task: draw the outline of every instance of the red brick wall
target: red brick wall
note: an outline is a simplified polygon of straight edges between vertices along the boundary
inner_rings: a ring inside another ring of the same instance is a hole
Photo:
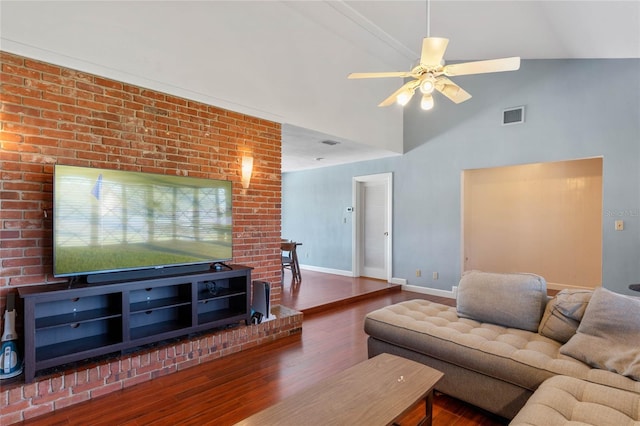
[[[4,308],[4,297],[9,290],[24,285],[61,281],[52,276],[52,176],[54,164],[74,165],[231,180],[234,188],[233,201],[234,227],[233,262],[254,267],[253,278],[273,283],[272,301],[277,304],[280,298],[281,162],[281,131],[280,124],[163,93],[11,54],[1,51],[0,165],[0,308]],[[244,190],[240,184],[241,156],[248,153],[254,156],[254,170],[249,189]]]
[[[4,311],[6,294],[21,286],[62,281],[52,276],[52,181],[54,164],[74,165],[231,180],[233,184],[233,262],[254,267],[252,278],[272,282],[271,303],[279,304],[281,291],[280,246],[281,214],[281,133],[280,124],[182,98],[0,51],[0,175],[0,312]],[[117,361],[42,378],[29,385],[3,383],[0,393],[0,406],[6,406],[1,417],[3,424],[38,415],[211,359],[300,331],[301,318],[299,314],[294,317],[189,341],[143,354],[135,354]],[[246,190],[240,185],[241,156],[250,153],[254,158],[254,169],[250,187]]]

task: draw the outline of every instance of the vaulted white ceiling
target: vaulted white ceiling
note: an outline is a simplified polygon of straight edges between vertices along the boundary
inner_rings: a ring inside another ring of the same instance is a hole
[[[0,49],[147,87],[283,123],[283,171],[290,171],[368,159],[402,153],[402,111],[399,107],[377,108],[377,104],[399,86],[399,80],[347,81],[347,73],[358,71],[405,71],[415,64],[429,22],[430,35],[451,39],[445,58],[449,61],[487,59],[518,55],[524,59],[557,58],[640,58],[640,1],[472,1],[431,1],[429,21],[425,1],[9,1],[0,2]],[[319,143],[327,139],[341,142],[333,146]]]

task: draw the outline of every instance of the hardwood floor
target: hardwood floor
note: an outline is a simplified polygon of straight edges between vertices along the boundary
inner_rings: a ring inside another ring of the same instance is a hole
[[[307,314],[326,310],[330,308],[347,304],[376,295],[380,295],[401,290],[401,286],[381,280],[366,278],[354,278],[305,270],[301,271],[302,283],[294,283],[289,270],[285,270],[281,301],[282,305]]]
[[[212,425],[230,425],[291,395],[320,380],[366,359],[366,336],[363,330],[363,320],[366,313],[387,305],[412,298],[425,298],[450,304],[454,300],[386,289],[386,283],[376,282],[384,291],[366,298],[356,295],[359,300],[349,304],[336,304],[327,310],[320,310],[311,300],[310,292],[322,293],[322,287],[310,288],[313,282],[323,282],[324,287],[331,288],[329,281],[340,281],[345,277],[336,278],[320,274],[303,271],[303,280],[295,303],[304,303],[311,312],[306,314],[301,335],[297,335],[160,378],[25,422],[28,425],[145,425],[151,424]],[[434,402],[434,426],[497,425],[506,424],[505,420],[443,395],[436,395]],[[371,290],[374,286],[368,279],[349,279],[352,286]],[[406,420],[413,421],[411,414]],[[283,292],[290,291],[286,285]]]

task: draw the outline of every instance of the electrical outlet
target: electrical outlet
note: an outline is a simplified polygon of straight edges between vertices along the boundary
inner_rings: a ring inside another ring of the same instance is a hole
[[[620,231],[624,230],[624,221],[622,220],[616,220],[615,223],[615,229],[616,231]]]
[[[416,271],[416,277],[421,277],[421,271],[422,270],[418,269]]]
[[[432,278],[433,280],[437,280],[438,278],[438,272],[433,272],[432,274]]]

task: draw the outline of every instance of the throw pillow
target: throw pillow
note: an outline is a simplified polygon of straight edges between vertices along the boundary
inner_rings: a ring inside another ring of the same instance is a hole
[[[560,291],[554,298],[547,303],[538,331],[542,335],[550,338],[562,343],[566,343],[576,332],[593,292],[590,290],[572,290],[566,289]]]
[[[485,322],[536,332],[547,301],[546,281],[538,275],[526,273],[492,273],[477,271],[470,271],[463,275],[458,286],[457,303],[457,311],[459,316]]]
[[[575,335],[560,349],[561,353],[570,356],[596,368],[608,370],[631,378],[635,380],[640,380],[640,298],[621,295],[599,287],[594,292]]]

